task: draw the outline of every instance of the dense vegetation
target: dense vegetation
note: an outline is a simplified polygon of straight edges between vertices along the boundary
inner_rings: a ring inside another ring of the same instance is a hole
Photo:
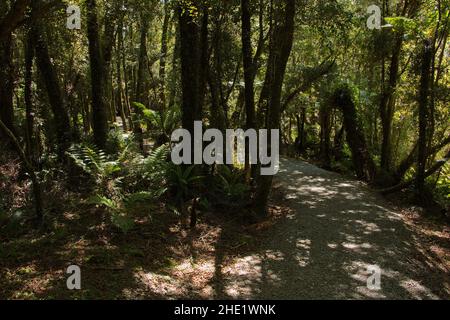
[[[450,100],[449,53],[450,9],[448,0],[349,1],[345,0],[163,0],[72,0],[1,0],[0,8],[0,229],[17,237],[35,228],[50,232],[62,214],[82,208],[99,208],[109,231],[126,235],[139,229],[141,218],[159,219],[161,213],[186,221],[194,229],[203,212],[229,213],[243,224],[251,224],[265,219],[270,213],[268,206],[273,183],[273,176],[260,176],[257,166],[247,165],[174,165],[170,159],[171,133],[181,127],[193,132],[194,121],[203,121],[204,129],[255,128],[280,129],[282,154],[315,163],[322,168],[354,176],[384,194],[403,194],[423,206],[439,206],[441,212],[448,214],[450,202]],[[378,5],[382,14],[381,29],[369,29],[366,24],[370,15],[366,9],[373,4]],[[66,8],[76,4],[81,10],[81,28],[68,28],[67,17],[77,13]]]

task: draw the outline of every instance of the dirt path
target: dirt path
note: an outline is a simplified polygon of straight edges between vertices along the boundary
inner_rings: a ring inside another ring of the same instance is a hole
[[[339,175],[322,170],[312,165],[299,161],[283,160],[281,172],[276,178],[286,190],[286,201],[293,210],[292,214],[276,226],[268,239],[262,243],[260,253],[240,258],[222,270],[223,283],[222,290],[223,296],[231,298],[292,299],[356,299],[379,298],[402,299],[450,299],[449,271],[430,256],[423,244],[414,232],[409,230],[399,214],[392,210],[387,203],[361,183],[346,179]],[[367,267],[371,265],[378,265],[382,270],[380,291],[372,291],[367,288]]]

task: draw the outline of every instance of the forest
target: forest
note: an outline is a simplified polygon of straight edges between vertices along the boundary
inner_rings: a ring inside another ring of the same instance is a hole
[[[450,299],[450,47],[450,0],[0,0],[0,299],[446,299]],[[189,147],[178,155],[192,162],[174,161],[180,130],[194,138],[183,141]],[[247,129],[242,145],[222,140]],[[264,175],[268,165],[276,168],[275,174]],[[259,141],[246,134],[259,133]]]

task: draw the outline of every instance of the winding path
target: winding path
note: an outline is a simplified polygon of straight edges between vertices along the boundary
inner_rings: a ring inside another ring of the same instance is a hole
[[[261,245],[261,250],[253,255],[239,258],[222,269],[222,297],[234,298],[275,299],[450,299],[449,273],[431,260],[414,232],[408,229],[403,220],[386,201],[370,190],[362,183],[345,178],[337,174],[325,171],[307,163],[283,159],[281,167],[281,171],[276,179],[286,191],[286,203],[293,209],[291,214],[282,222],[278,224],[270,235]],[[371,264],[381,267],[381,290],[371,290],[367,289],[368,268]]]

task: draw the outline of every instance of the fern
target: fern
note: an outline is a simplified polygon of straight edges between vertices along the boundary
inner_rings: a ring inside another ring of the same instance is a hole
[[[100,150],[93,146],[78,144],[80,145],[74,145],[68,149],[67,155],[81,168],[88,174],[96,176],[100,178],[104,178],[108,177],[121,170],[119,163],[116,161],[109,161],[104,151]]]
[[[134,220],[129,217],[124,213],[117,212],[113,212],[111,216],[111,222],[124,233],[126,234],[127,233],[133,228],[135,224]]]
[[[197,167],[193,165],[186,168],[186,167],[172,165],[168,170],[169,184],[174,191],[177,202],[183,202],[188,200],[192,196],[192,192],[196,185],[202,181],[204,177],[196,173],[194,169]]]
[[[68,154],[79,167],[96,179],[97,183],[96,195],[90,198],[89,203],[98,206],[104,207],[110,214],[112,224],[117,227],[125,233],[133,227],[134,220],[128,215],[140,205],[144,205],[148,208],[162,196],[167,192],[167,183],[166,178],[169,166],[167,161],[167,157],[169,152],[169,146],[165,145],[154,150],[149,157],[144,159],[141,155],[132,154],[130,159],[130,149],[132,144],[128,144],[118,156],[117,160],[109,159],[104,152],[88,145],[74,145],[69,149]],[[133,180],[146,180],[149,182],[146,190],[127,194],[126,190],[123,186],[123,180],[131,178]]]
[[[164,112],[155,111],[147,108],[141,103],[134,102],[133,105],[138,114],[140,118],[140,122],[144,121],[148,124],[155,130],[156,130],[157,134],[162,135],[167,139],[169,138],[172,132],[176,129],[178,125],[181,120],[181,112],[178,107],[175,106],[168,110]]]
[[[124,199],[125,208],[130,209],[134,208],[137,204],[154,202],[155,201],[161,197],[167,190],[167,189],[162,187],[156,190],[148,191],[144,191],[131,194]]]
[[[220,190],[224,195],[227,198],[231,201],[240,200],[245,197],[246,193],[249,191],[249,187],[244,183],[244,173],[233,169],[227,166],[223,165],[218,167],[218,175],[217,173],[218,180],[218,184]]]
[[[134,219],[128,216],[127,211],[123,207],[122,200],[114,200],[106,197],[102,195],[96,195],[90,198],[89,203],[99,206],[105,207],[110,213],[110,218],[113,225],[118,228],[124,233],[128,233],[132,229],[134,225]]]

